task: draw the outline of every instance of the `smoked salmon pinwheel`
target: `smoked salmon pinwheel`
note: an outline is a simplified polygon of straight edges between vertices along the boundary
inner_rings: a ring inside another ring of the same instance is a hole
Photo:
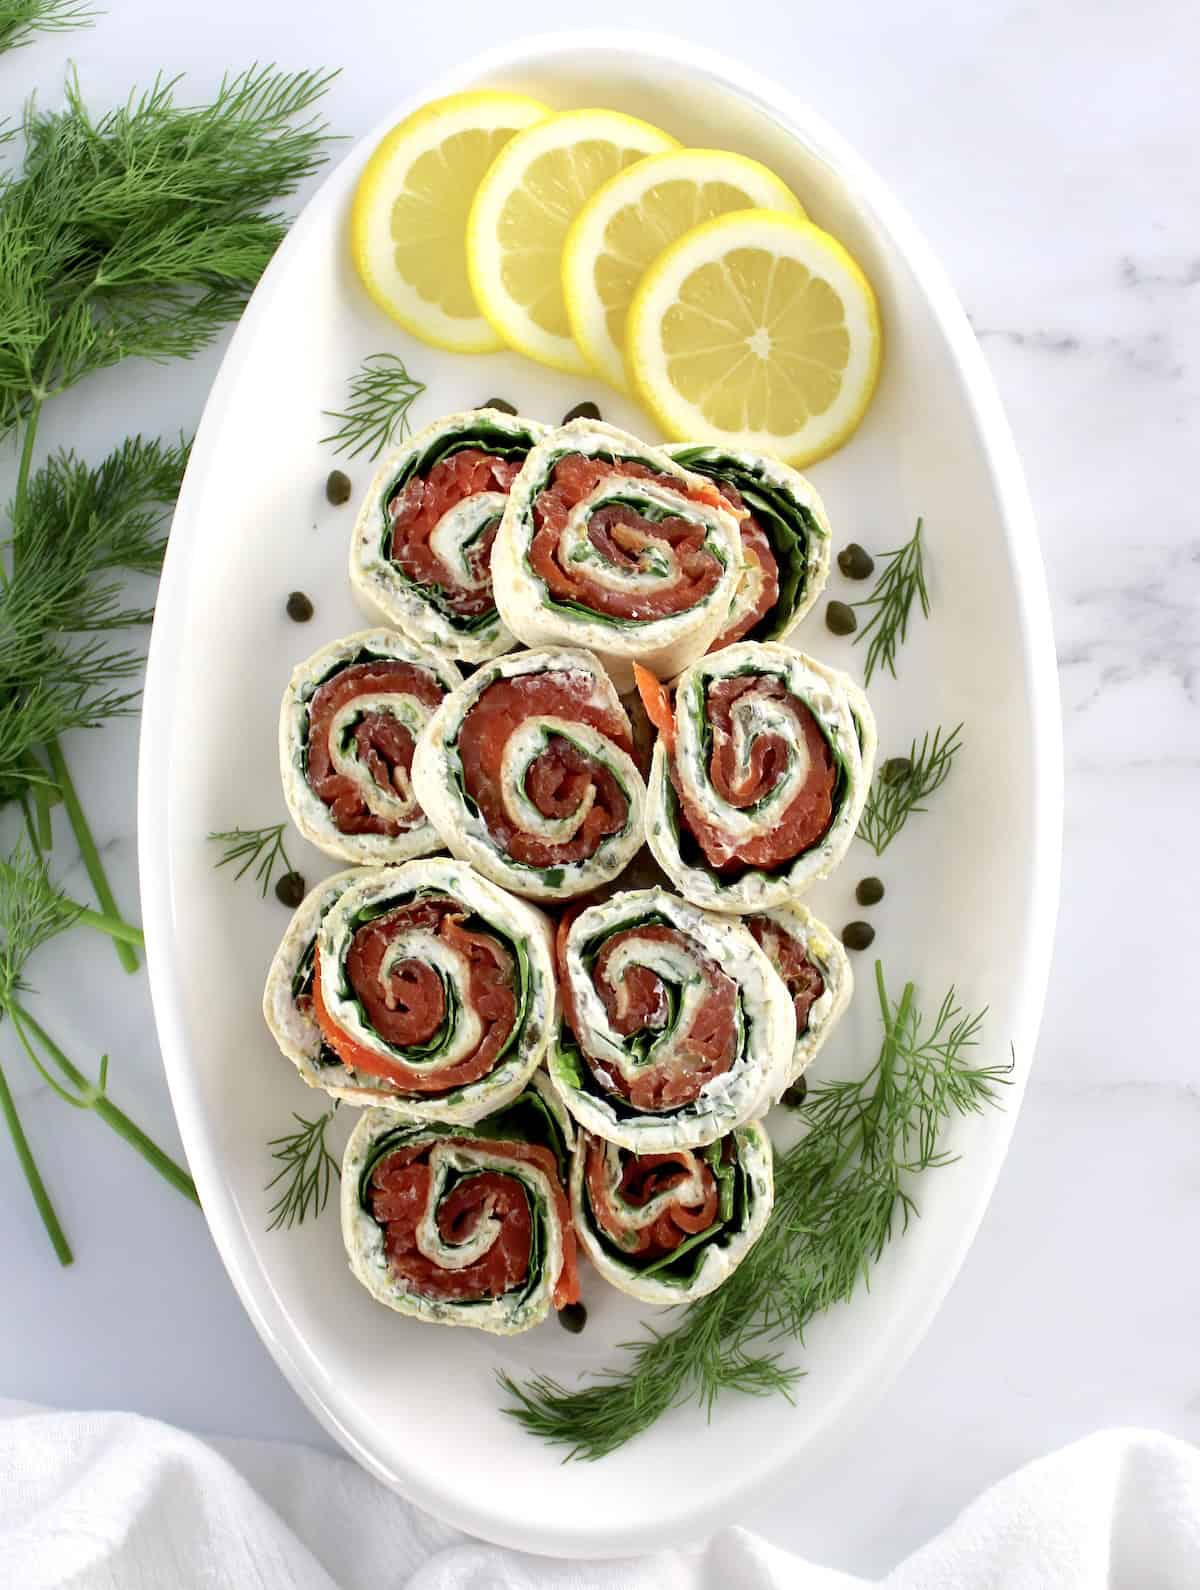
[[[607,674],[594,657],[580,650],[518,653],[485,666],[445,700],[423,731],[413,764],[416,795],[448,848],[490,879],[514,892],[543,900],[566,899],[616,878],[643,843],[645,785],[634,761],[629,719]]]
[[[457,660],[475,665],[504,653],[516,644],[496,612],[491,577],[492,545],[513,483],[529,451],[547,429],[538,422],[488,409],[450,414],[422,431],[379,467],[358,516],[351,543],[350,578],[358,598],[372,616]]]
[[[386,629],[362,631],[322,648],[295,669],[282,700],[279,730],[281,778],[288,808],[300,832],[326,854],[357,863],[399,862],[440,849],[440,839],[413,796],[411,766],[417,737],[439,704],[462,680],[457,670],[434,652]]]
[[[562,919],[556,945],[563,1016],[548,1062],[552,1081],[578,1126],[635,1153],[657,1153],[707,1145],[760,1114],[782,1091],[795,1046],[795,1016],[787,989],[748,930],[738,921],[704,912],[660,888],[624,893]]]
[[[558,644],[588,647],[600,657],[622,691],[631,687],[634,660],[663,679],[704,653],[725,627],[741,575],[740,511],[708,477],[688,472],[669,455],[599,421],[576,420],[549,433],[530,453],[512,489],[493,553],[493,575],[497,604],[507,627],[528,645]]]
[[[849,1003],[854,987],[853,975],[845,949],[833,933],[801,904],[793,904],[744,918],[744,924],[767,955],[791,995],[796,1019],[796,1039],[791,1066],[785,1079],[789,1087],[807,1068],[834,1028]]]
[[[346,1080],[337,1084],[343,1095],[362,1103],[361,1090],[368,1089],[395,1114],[405,1118],[469,1124],[517,1097],[546,1053],[555,1011],[555,986],[549,926],[538,910],[500,891],[459,862],[443,856],[360,873],[320,916],[307,998],[325,1044],[341,1066]]]
[[[385,1109],[370,1110],[361,1117],[346,1147],[341,1176],[342,1230],[352,1272],[375,1299],[398,1312],[432,1324],[474,1327],[498,1334],[514,1334],[540,1323],[552,1310],[579,1301],[574,1235],[566,1190],[571,1127],[545,1085],[528,1088],[504,1108],[466,1129],[445,1123],[407,1124]]]
[[[874,744],[874,722],[867,699],[841,675],[784,646],[772,643],[740,642],[709,655],[684,672],[676,682],[673,709],[658,693],[651,714],[660,727],[648,786],[647,841],[661,867],[686,899],[716,911],[744,914],[789,903],[838,865],[852,841],[870,783],[862,746]]]
[[[326,1042],[312,1005],[317,934],[323,917],[346,889],[363,877],[362,871],[351,869],[328,878],[311,890],[296,910],[272,962],[264,991],[263,1014],[281,1052],[290,1060],[305,1083],[332,1096],[361,1106],[388,1102],[395,1089],[385,1078],[358,1072],[344,1065],[338,1053]]]
[[[571,1187],[572,1214],[578,1240],[597,1271],[615,1287],[644,1302],[671,1305],[689,1302],[714,1290],[731,1275],[764,1230],[773,1202],[773,1163],[770,1142],[759,1122],[749,1122],[705,1147],[636,1154],[584,1131],[578,1134],[572,1162]]]
[[[832,537],[821,499],[803,475],[774,459],[761,455],[692,444],[676,444],[664,449],[689,471],[710,477],[735,510],[746,512],[740,523],[743,569],[726,624],[709,649],[715,650],[740,640],[781,641],[792,632],[816,601],[828,579]]]

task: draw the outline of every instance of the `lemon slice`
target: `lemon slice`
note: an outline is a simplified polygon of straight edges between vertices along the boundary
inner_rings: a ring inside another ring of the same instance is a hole
[[[378,305],[409,332],[436,346],[462,352],[493,352],[504,345],[477,308],[468,278],[465,241],[467,216],[476,188],[498,153],[516,132],[552,115],[550,108],[533,99],[512,93],[481,91],[451,96],[429,103],[390,131],[372,154],[358,182],[351,210],[351,242],[354,261],[366,288]]]
[[[711,218],[732,211],[764,207],[803,218],[803,206],[780,179],[756,161],[725,151],[685,149],[647,157],[616,175],[595,193],[570,227],[563,249],[562,266],[564,296],[574,340],[598,374],[620,390],[628,390],[624,361],[625,327],[629,306],[643,274],[655,258],[682,235]]]
[[[686,234],[660,255],[642,279],[627,317],[626,357],[637,393],[669,436],[773,454],[799,468],[835,450],[859,424],[876,385],[881,353],[881,327],[875,295],[859,267],[840,243],[810,222],[760,209],[722,215]]]
[[[677,147],[676,140],[643,121],[609,110],[586,109],[561,113],[519,134],[504,148],[478,187],[467,224],[467,247],[470,281],[480,308],[505,343],[538,361],[572,373],[587,373],[589,366],[573,340],[562,289],[561,254],[568,227],[597,189],[619,171],[648,155]]]

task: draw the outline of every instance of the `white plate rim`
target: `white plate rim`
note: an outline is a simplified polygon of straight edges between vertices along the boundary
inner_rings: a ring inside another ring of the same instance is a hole
[[[225,401],[237,382],[275,277],[285,271],[316,220],[317,200],[338,173],[415,106],[533,58],[589,51],[624,51],[682,66],[736,92],[824,157],[884,223],[920,284],[964,380],[964,398],[974,417],[1004,530],[1017,595],[1020,643],[1031,687],[1029,703],[1030,759],[1035,778],[1029,862],[1035,881],[1022,933],[1027,972],[1016,1006],[1014,1037],[1027,1058],[1006,1097],[1007,1131],[993,1135],[987,1172],[975,1176],[972,1206],[962,1214],[956,1248],[940,1269],[940,1279],[892,1342],[889,1369],[854,1384],[833,1416],[842,1439],[884,1393],[926,1332],[956,1277],[990,1201],[1014,1128],[1037,1038],[1049,974],[1059,895],[1063,809],[1063,761],[1060,698],[1047,583],[1034,515],[1017,450],[986,360],[948,276],[911,218],[884,182],[840,135],[790,91],[716,51],[655,32],[632,29],[583,29],[538,33],[480,52],[393,108],[329,171],[275,255],[239,323],[206,402],[175,512],[149,649],[139,745],[138,856],[148,977],[166,1076],[187,1157],[215,1243],[240,1300],[282,1373],[318,1421],[369,1472],[445,1522],[503,1545],[539,1553],[601,1558],[702,1539],[735,1516],[752,1495],[761,1496],[764,1468],[750,1468],[719,1505],[675,1512],[662,1527],[626,1528],[547,1524],[532,1536],[470,1500],[429,1485],[416,1463],[402,1475],[388,1468],[313,1384],[290,1350],[287,1315],[259,1272],[254,1242],[224,1190],[221,1168],[205,1129],[190,1060],[178,958],[173,952],[175,916],[164,782],[156,772],[169,764],[175,691],[182,667],[189,565],[200,544],[199,481],[208,469]],[[769,1463],[766,1481],[778,1484],[800,1453],[796,1447]]]

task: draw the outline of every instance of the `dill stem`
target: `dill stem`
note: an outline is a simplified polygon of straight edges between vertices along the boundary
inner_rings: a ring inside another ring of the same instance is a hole
[[[60,746],[56,740],[52,740],[47,747],[52,770],[57,784],[88,875],[104,916],[115,921],[122,920],[93,837]],[[139,960],[132,941],[118,936],[112,937],[119,960],[127,973],[138,970]]]
[[[43,400],[41,396],[35,396],[27,416],[14,494],[13,518],[19,521],[24,508],[29,476],[31,472],[33,454]]]
[[[116,940],[139,946],[144,946],[144,935],[141,929],[117,917],[98,912],[64,896],[63,904],[74,913],[74,922],[88,926]],[[43,860],[32,831],[29,812],[25,806],[24,813],[28,832],[39,863]],[[19,883],[19,876],[9,864],[0,859],[0,874]]]
[[[38,1168],[27,1139],[2,1067],[0,1067],[0,1112],[4,1115],[17,1156],[36,1206],[60,1264],[65,1267],[73,1263],[73,1254]]]
[[[94,1099],[90,1106],[102,1119],[174,1187],[198,1206],[200,1202],[194,1183],[188,1172],[169,1156],[105,1095]],[[13,999],[11,1009],[37,1039],[44,1052],[83,1095],[94,1091],[95,1086],[68,1058],[36,1020],[22,1005]]]
[[[33,796],[37,825],[37,845],[40,853],[53,847],[53,833],[51,821],[51,792],[45,784],[34,785]]]
[[[143,931],[135,925],[127,922],[118,916],[111,915],[80,906],[76,917],[76,921],[106,935],[116,943],[144,947],[145,940]],[[73,905],[77,902],[68,902]]]
[[[51,810],[54,792],[44,768],[38,760],[32,749],[27,749],[22,757],[22,764],[31,776],[29,782],[33,800],[36,819],[36,835],[30,829],[30,837],[38,854],[53,847],[53,835],[51,823]]]
[[[23,792],[19,798],[22,815],[31,849],[38,863],[44,866],[44,859],[43,848],[39,841],[39,836],[27,795]],[[5,870],[11,872],[6,865]]]

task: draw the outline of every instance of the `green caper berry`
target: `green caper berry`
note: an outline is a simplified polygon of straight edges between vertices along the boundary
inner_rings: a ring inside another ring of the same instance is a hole
[[[882,782],[890,786],[898,784],[910,777],[913,771],[913,765],[910,759],[906,757],[894,757],[885,761],[880,769],[880,778]]]
[[[586,400],[574,406],[563,417],[561,423],[565,425],[576,419],[585,419],[595,421],[602,420],[601,411],[595,403]]]
[[[807,1096],[808,1086],[806,1078],[802,1076],[783,1093],[780,1101],[786,1108],[796,1109],[802,1106]]]
[[[857,951],[867,950],[875,938],[875,930],[868,922],[857,921],[849,924],[843,929],[842,940],[846,948]]]
[[[862,879],[858,884],[855,891],[856,899],[862,906],[871,906],[880,902],[884,896],[885,890],[882,881],[878,878],[873,876]]]
[[[561,1326],[572,1334],[579,1334],[584,1329],[587,1322],[587,1309],[582,1303],[571,1303],[558,1310],[558,1319]]]
[[[339,506],[348,501],[352,492],[352,483],[348,475],[341,470],[335,469],[328,475],[325,486],[325,494],[327,499],[332,505]]]
[[[826,625],[833,634],[843,636],[853,633],[857,628],[857,618],[851,605],[838,601],[829,601],[826,610]]]
[[[279,901],[293,910],[300,905],[306,893],[306,883],[303,875],[296,871],[289,871],[281,876],[275,886],[275,894]]]
[[[837,556],[838,568],[845,577],[856,580],[864,580],[872,574],[875,566],[873,558],[858,543],[850,543]]]
[[[480,407],[494,410],[509,415],[515,416],[518,411],[511,403],[501,398],[494,397],[488,399]]]
[[[287,615],[294,621],[300,623],[308,622],[313,617],[314,609],[312,601],[304,592],[294,591],[289,594],[286,604]]]

